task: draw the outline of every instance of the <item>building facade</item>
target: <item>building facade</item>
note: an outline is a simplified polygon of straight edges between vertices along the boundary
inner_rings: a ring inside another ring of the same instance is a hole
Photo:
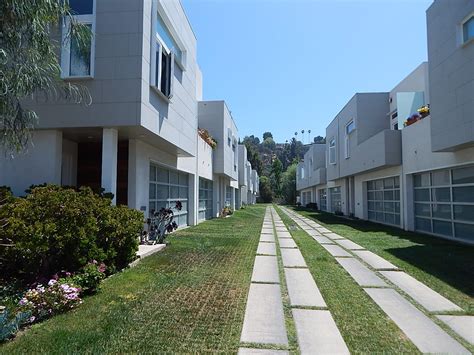
[[[101,188],[114,194],[114,203],[122,204],[141,211],[147,216],[163,207],[174,207],[177,200],[182,203],[182,211],[176,211],[179,226],[193,225],[202,220],[216,216],[225,204],[235,209],[235,190],[239,189],[238,170],[237,129],[234,122],[226,128],[225,139],[231,131],[231,145],[224,144],[222,139],[215,150],[198,134],[200,101],[202,101],[202,75],[196,59],[197,41],[190,24],[180,3],[161,0],[136,0],[116,2],[112,7],[107,0],[84,0],[72,3],[76,20],[90,27],[93,34],[89,49],[79,50],[76,39],[66,37],[68,22],[52,36],[62,44],[59,54],[63,81],[84,85],[91,95],[91,104],[76,104],[65,100],[47,101],[37,100],[25,103],[39,114],[39,123],[33,133],[32,143],[25,152],[14,157],[0,159],[0,185],[10,186],[16,195],[23,195],[29,185],[47,183],[71,186],[89,186],[97,190]],[[220,118],[227,119],[228,112]]]
[[[474,244],[474,31],[474,0],[462,0],[455,2],[447,0],[436,0],[427,11],[428,53],[429,61],[421,64],[388,93],[357,93],[345,106],[326,129],[325,161],[326,173],[325,180],[313,175],[315,160],[312,152],[317,145],[313,144],[297,167],[297,187],[300,202],[304,205],[315,201],[321,210],[359,218],[466,243]]]

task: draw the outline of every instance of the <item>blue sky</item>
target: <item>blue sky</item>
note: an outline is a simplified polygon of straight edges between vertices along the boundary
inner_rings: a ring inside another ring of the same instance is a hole
[[[266,131],[271,131],[277,143],[293,137],[295,131],[311,130],[311,136],[325,135],[325,128],[355,92],[375,92],[388,91],[427,58],[425,12],[433,0],[181,0],[198,39],[198,61],[203,73],[204,100],[224,99],[228,104],[237,123],[240,137],[252,134],[260,136]],[[309,137],[305,134],[305,144]]]

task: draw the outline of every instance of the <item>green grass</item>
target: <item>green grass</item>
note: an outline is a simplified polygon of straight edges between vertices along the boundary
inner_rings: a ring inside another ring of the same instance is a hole
[[[0,347],[0,353],[70,353],[75,352],[90,353],[163,352],[171,353],[234,352],[238,350],[251,274],[264,213],[266,206],[253,206],[236,212],[231,218],[212,220],[176,233],[170,239],[172,244],[162,252],[145,259],[135,267],[124,271],[106,280],[99,294],[87,298],[78,309],[33,326],[20,334],[16,339]]]
[[[474,315],[474,247],[460,244],[423,234],[405,231],[392,227],[365,221],[341,218],[328,213],[301,210],[297,211],[305,216],[315,220],[332,231],[356,243],[388,260],[401,269],[463,308],[462,314]]]
[[[363,290],[345,271],[328,252],[317,243],[302,229],[289,229],[296,242],[337,325],[351,353],[418,353],[417,349],[392,321],[377,307]],[[288,227],[296,224],[278,208],[276,208],[283,221]]]

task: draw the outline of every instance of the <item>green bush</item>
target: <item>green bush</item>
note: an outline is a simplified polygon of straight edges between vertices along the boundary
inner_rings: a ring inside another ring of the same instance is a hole
[[[82,188],[78,190],[49,185],[32,188],[26,198],[16,198],[0,206],[0,220],[4,226],[0,231],[0,240],[10,241],[0,248],[0,265],[6,278],[18,278],[29,281],[42,277],[46,278],[59,271],[63,270],[74,272],[79,270],[92,260],[103,262],[107,265],[110,271],[124,267],[135,258],[135,254],[138,247],[138,236],[142,228],[143,216],[140,212],[121,206],[111,206],[111,199],[96,194],[89,188]]]
[[[104,263],[99,263],[94,260],[81,269],[77,274],[64,278],[60,279],[60,281],[65,283],[75,285],[80,287],[81,293],[86,294],[90,294],[94,293],[99,289],[101,281],[105,278],[106,267]]]

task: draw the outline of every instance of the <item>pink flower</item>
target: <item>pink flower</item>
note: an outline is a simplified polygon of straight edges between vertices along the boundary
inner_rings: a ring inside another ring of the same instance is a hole
[[[57,280],[55,279],[51,279],[48,283],[49,286],[52,286],[56,284],[57,282]]]

